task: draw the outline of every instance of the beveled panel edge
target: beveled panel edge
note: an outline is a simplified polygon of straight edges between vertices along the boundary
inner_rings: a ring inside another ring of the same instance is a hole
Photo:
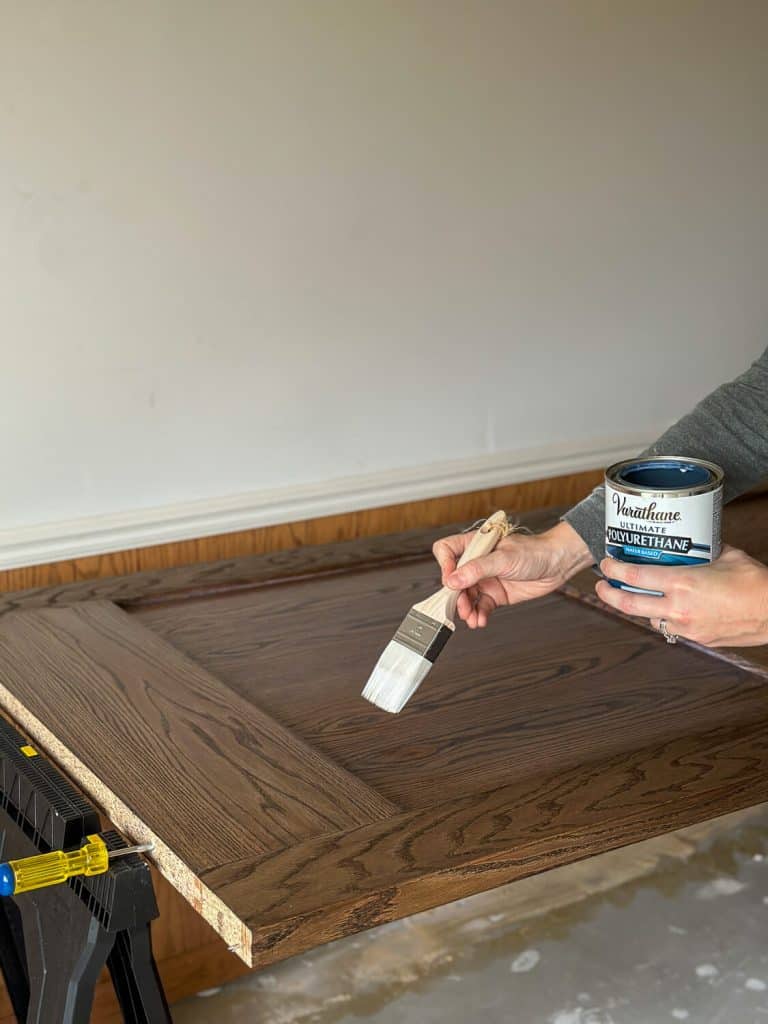
[[[129,610],[131,606],[158,601],[181,600],[352,571],[363,571],[430,557],[431,547],[436,539],[467,527],[467,523],[450,523],[438,527],[422,528],[384,535],[296,548],[205,563],[135,573],[125,576],[100,578],[21,591],[0,595],[0,615],[13,611],[60,606],[91,600],[110,600]],[[522,514],[519,520],[531,529],[540,530],[552,525],[566,509],[564,505]]]

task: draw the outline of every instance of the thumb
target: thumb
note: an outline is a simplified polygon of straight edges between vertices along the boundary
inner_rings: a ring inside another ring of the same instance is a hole
[[[446,577],[445,583],[451,589],[460,590],[469,588],[484,579],[497,576],[510,571],[510,553],[497,550],[487,555],[469,561]]]

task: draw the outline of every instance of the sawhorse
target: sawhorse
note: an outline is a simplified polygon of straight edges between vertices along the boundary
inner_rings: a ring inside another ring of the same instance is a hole
[[[0,966],[17,1020],[23,1024],[87,1024],[90,1018],[96,981],[106,963],[126,1024],[169,1024],[171,1019],[151,949],[150,923],[158,914],[148,863],[134,853],[113,861],[105,874],[70,879],[68,883],[25,893],[0,901]],[[128,845],[115,831],[100,832],[99,812],[9,724],[0,718],[0,860],[17,859],[52,850],[77,848],[88,834],[99,833],[110,850]]]

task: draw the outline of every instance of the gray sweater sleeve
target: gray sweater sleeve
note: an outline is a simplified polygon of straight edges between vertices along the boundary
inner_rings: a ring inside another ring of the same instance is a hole
[[[720,386],[670,428],[641,455],[680,455],[709,460],[721,466],[725,471],[724,500],[729,501],[750,489],[768,476],[768,349],[742,374],[734,380]],[[600,486],[562,517],[584,538],[596,562],[604,557],[604,487]]]

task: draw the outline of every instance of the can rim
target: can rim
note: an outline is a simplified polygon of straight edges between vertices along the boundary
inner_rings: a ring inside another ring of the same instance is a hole
[[[660,456],[636,457],[615,463],[605,471],[605,483],[615,490],[635,496],[672,498],[683,497],[707,493],[718,490],[723,486],[724,472],[720,466],[709,461],[686,456],[670,455],[658,455]],[[688,488],[658,489],[641,488],[622,482],[618,479],[622,470],[637,463],[660,463],[663,462],[677,462],[690,464],[704,468],[711,474],[711,479],[695,487]]]

